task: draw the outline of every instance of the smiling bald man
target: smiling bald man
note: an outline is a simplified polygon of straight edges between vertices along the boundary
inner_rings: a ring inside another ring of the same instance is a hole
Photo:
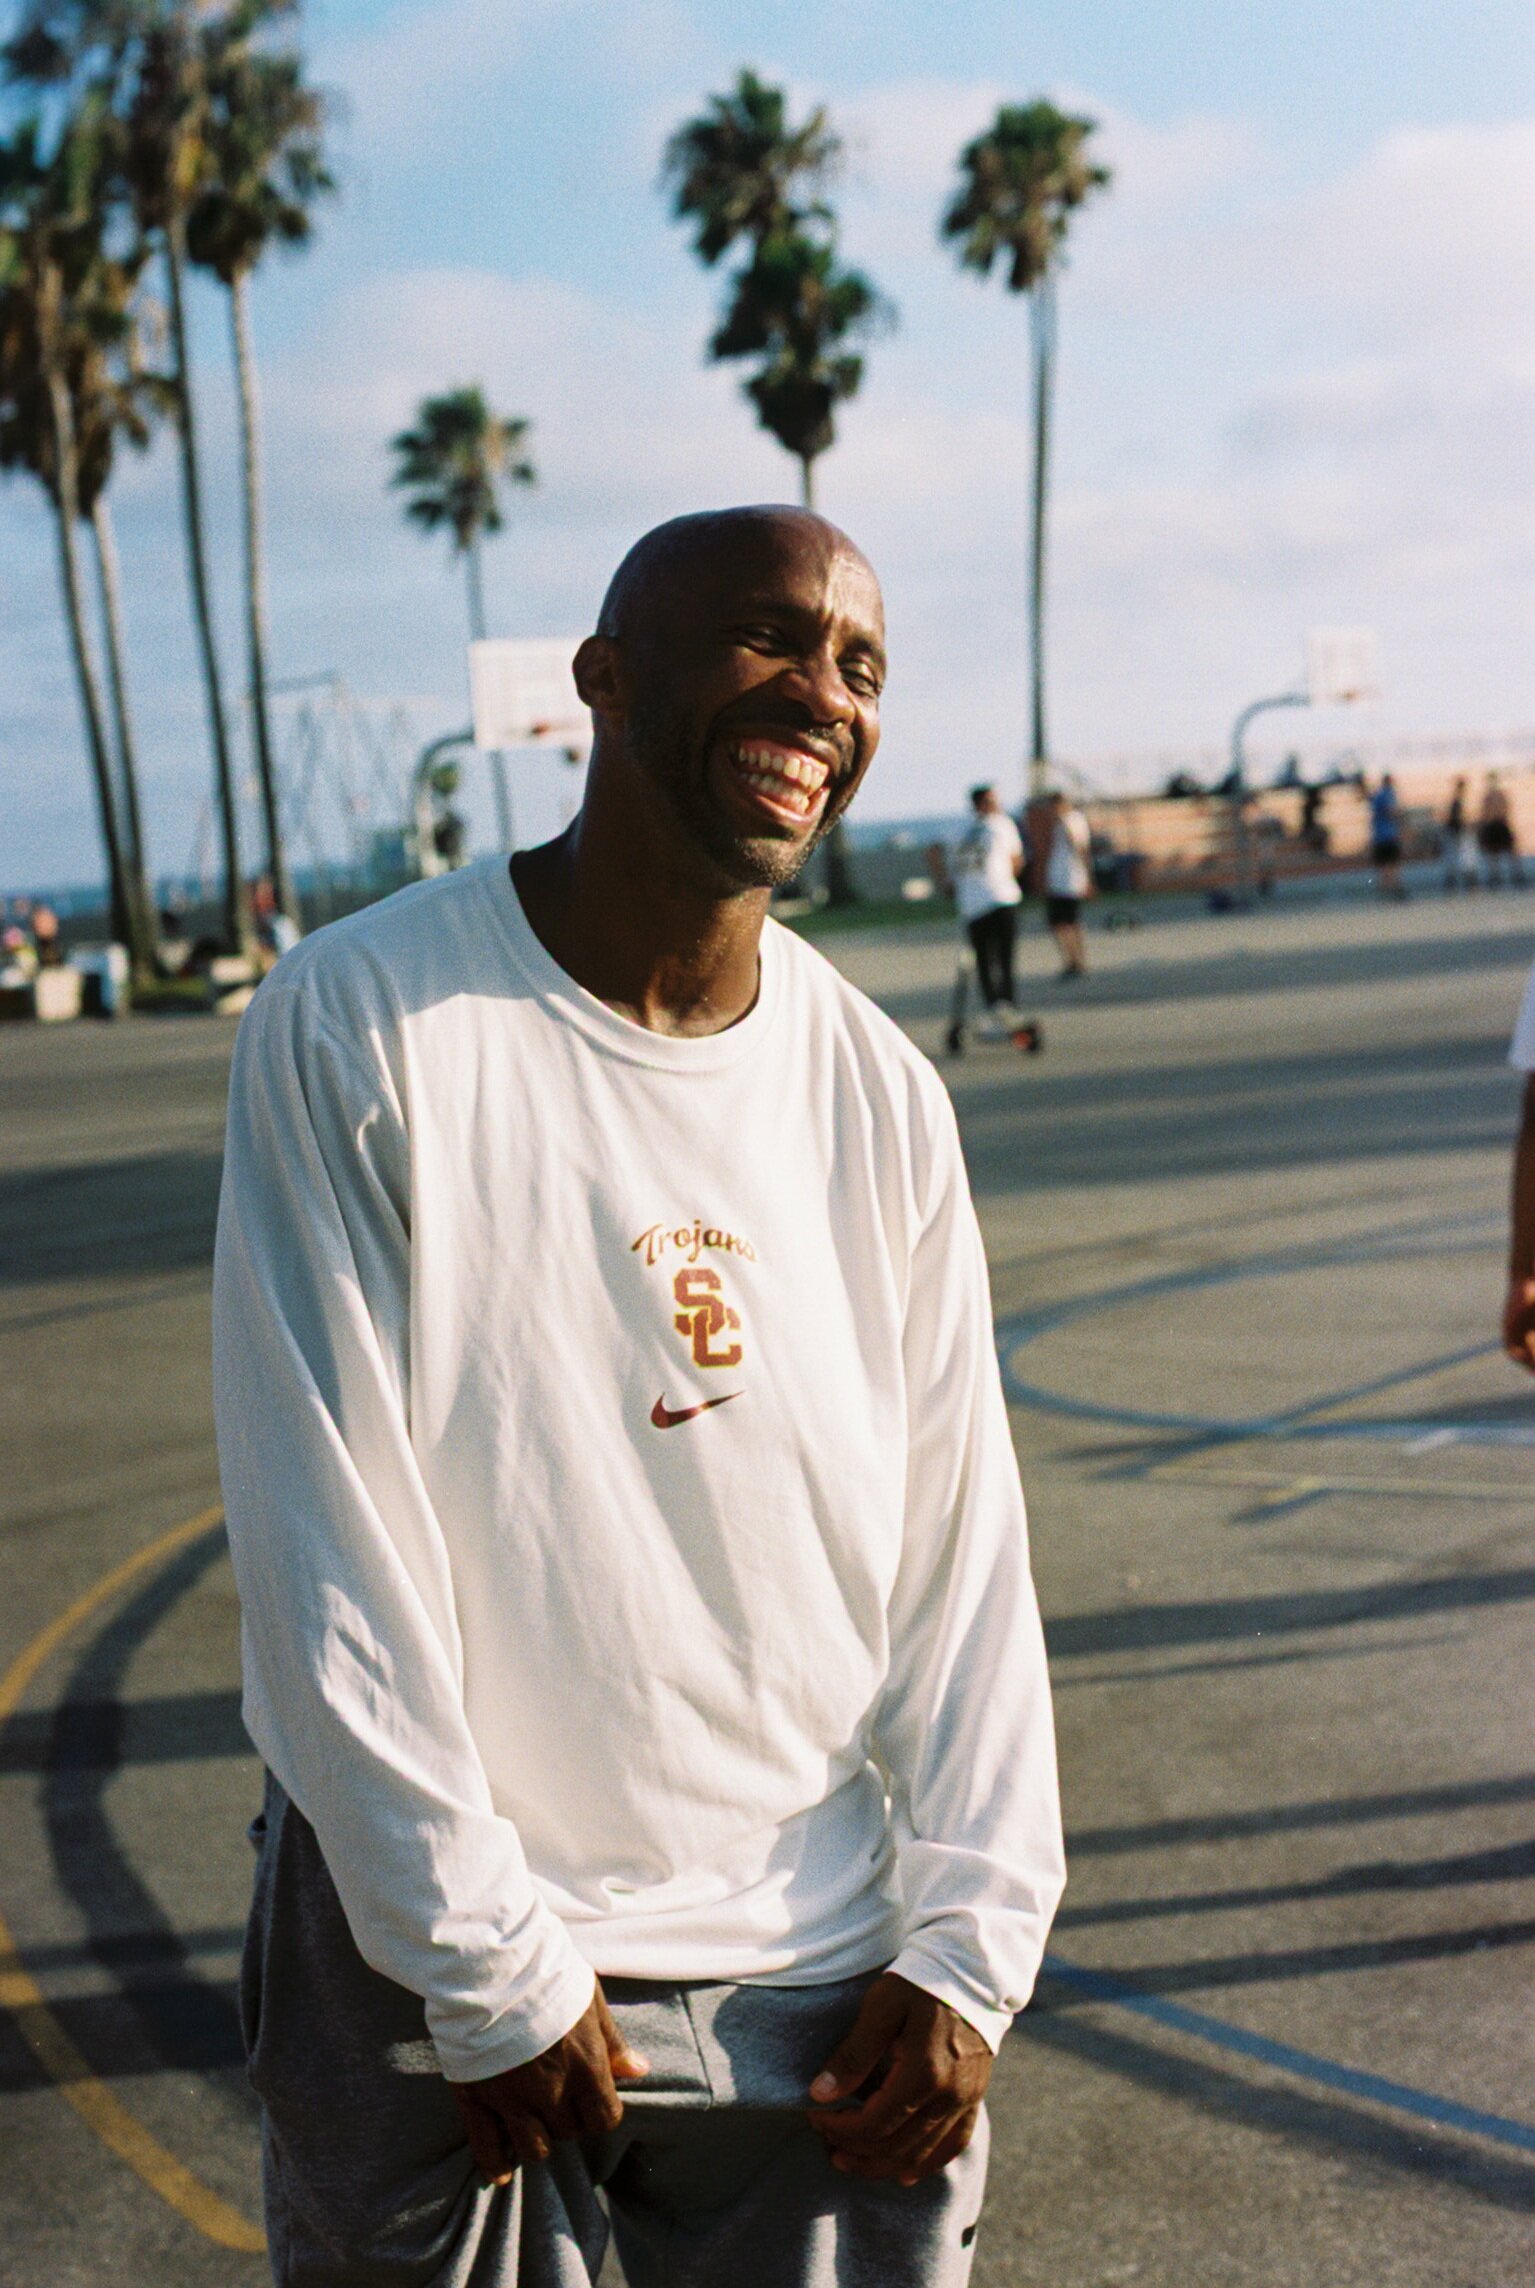
[[[242,1990],[275,2278],[289,2288],[570,2288],[597,2279],[611,2229],[632,2288],[954,2288],[968,2277],[985,2172],[984,2097],[995,2047],[1030,1992],[1064,1876],[1048,1685],[981,1250],[950,1105],[932,1069],[890,1022],[767,911],[847,805],[875,756],[885,661],[879,584],[848,538],[808,512],[772,508],[685,517],[648,534],[622,563],[575,669],[596,733],[582,813],[558,841],[420,885],[318,934],[280,963],[241,1022],[216,1262],[216,1385],[222,1474],[243,1616],[246,1722],[269,1770]]]

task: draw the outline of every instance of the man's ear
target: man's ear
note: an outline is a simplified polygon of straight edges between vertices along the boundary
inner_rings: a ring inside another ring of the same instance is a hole
[[[597,634],[585,638],[574,655],[573,670],[577,691],[582,700],[595,714],[622,714],[625,707],[623,668],[621,648],[615,639]]]

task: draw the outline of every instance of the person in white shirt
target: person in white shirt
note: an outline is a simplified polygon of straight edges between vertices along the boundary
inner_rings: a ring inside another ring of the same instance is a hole
[[[993,785],[984,783],[970,790],[973,820],[953,851],[950,866],[957,912],[971,946],[984,1010],[1005,1027],[1019,1023],[1014,976],[1015,946],[1025,849],[1017,825],[1004,809]]]
[[[1086,973],[1085,938],[1080,918],[1082,902],[1093,894],[1090,829],[1085,815],[1058,790],[1050,797],[1052,821],[1045,870],[1046,919],[1062,956],[1061,978],[1070,979]]]
[[[259,988],[237,1040],[216,1263],[215,1388],[228,1525],[242,1607],[246,1723],[269,1771],[241,1993],[252,2081],[262,2104],[269,2245],[284,2288],[561,2288],[597,2277],[610,2226],[632,2288],[956,2287],[967,2278],[985,2168],[984,2097],[994,2051],[1030,1992],[1064,1875],[1047,1674],[979,1239],[947,1093],[899,1030],[766,910],[849,803],[875,752],[885,666],[879,585],[851,541],[807,511],[757,508],[675,520],[629,552],[575,665],[596,733],[582,813],[558,841],[421,884],[304,940]]]
[[[1503,1348],[1511,1361],[1535,1375],[1535,971],[1531,969],[1509,1052],[1509,1063],[1524,1076],[1520,1127],[1515,1147],[1511,1191],[1509,1264],[1502,1327]]]

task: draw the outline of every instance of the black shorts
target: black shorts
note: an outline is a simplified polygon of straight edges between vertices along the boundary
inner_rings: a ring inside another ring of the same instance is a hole
[[[1400,863],[1402,853],[1400,840],[1393,838],[1382,838],[1375,841],[1372,846],[1372,862],[1379,867],[1396,865]]]
[[[1052,927],[1069,926],[1078,922],[1083,901],[1079,896],[1047,894],[1045,903],[1047,924]]]
[[[1513,833],[1508,822],[1495,819],[1482,826],[1478,837],[1483,854],[1489,858],[1509,856],[1514,853],[1515,846]]]

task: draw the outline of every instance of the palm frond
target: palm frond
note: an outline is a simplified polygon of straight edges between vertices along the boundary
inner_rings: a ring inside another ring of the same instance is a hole
[[[526,418],[495,414],[479,386],[465,385],[419,402],[414,426],[397,434],[389,443],[395,464],[389,484],[408,496],[405,514],[426,530],[449,529],[457,553],[467,552],[480,537],[502,530],[501,487],[509,485],[530,486],[537,481],[533,460],[521,449],[532,427]]]
[[[961,265],[987,276],[999,260],[1006,265],[1009,290],[1030,292],[1061,260],[1072,213],[1111,181],[1111,171],[1088,156],[1086,147],[1097,126],[1092,119],[1065,113],[1043,98],[1026,105],[1002,106],[989,129],[966,146],[959,158],[960,182],[942,216],[939,236],[956,244]]]

